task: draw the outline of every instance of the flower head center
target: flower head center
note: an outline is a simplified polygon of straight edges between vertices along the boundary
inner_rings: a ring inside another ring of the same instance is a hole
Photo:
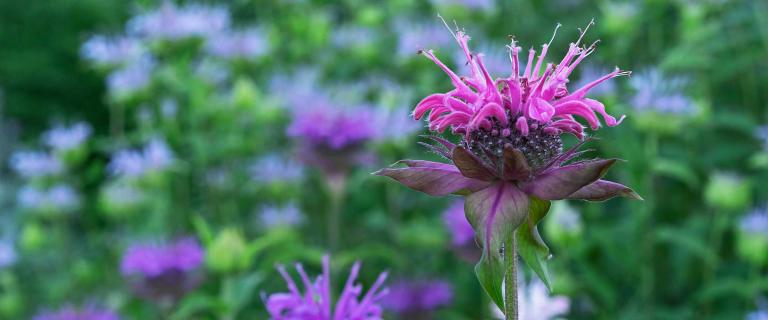
[[[515,128],[513,122],[504,126],[498,121],[494,121],[490,129],[480,128],[472,131],[462,139],[461,145],[466,149],[482,159],[490,163],[498,163],[503,157],[503,151],[505,146],[509,145],[522,152],[532,167],[537,168],[545,166],[553,159],[562,153],[563,145],[560,135],[548,129],[547,125],[534,121],[530,122],[527,135]]]

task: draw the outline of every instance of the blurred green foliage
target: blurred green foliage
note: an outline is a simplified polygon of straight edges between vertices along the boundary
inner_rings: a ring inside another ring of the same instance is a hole
[[[569,319],[738,319],[760,308],[760,299],[768,294],[768,238],[746,233],[739,227],[744,215],[768,202],[768,147],[754,134],[759,126],[768,124],[768,5],[760,1],[658,1],[497,1],[488,9],[468,9],[460,4],[436,4],[420,1],[208,1],[228,7],[237,26],[258,25],[269,45],[268,54],[252,59],[218,61],[227,74],[222,82],[198,71],[198,63],[209,59],[199,41],[153,43],[151,51],[156,60],[147,85],[126,95],[105,89],[105,81],[114,70],[95,66],[80,55],[81,45],[94,34],[121,35],[129,18],[159,5],[158,1],[65,0],[49,2],[0,1],[0,148],[0,216],[2,240],[12,243],[18,257],[12,265],[0,267],[0,319],[27,318],[42,309],[94,301],[115,309],[127,319],[265,319],[261,292],[272,293],[286,289],[273,265],[302,261],[316,275],[321,255],[329,250],[331,237],[325,227],[330,212],[338,211],[342,222],[338,248],[333,253],[334,275],[344,273],[355,259],[365,261],[360,280],[368,287],[381,270],[389,270],[394,278],[443,278],[454,284],[455,303],[436,311],[434,319],[490,319],[492,302],[482,294],[469,263],[457,256],[440,216],[450,200],[429,198],[368,173],[402,158],[438,158],[421,148],[415,135],[367,146],[377,155],[375,164],[352,167],[340,192],[318,168],[307,168],[297,181],[265,183],[251,177],[252,161],[273,154],[292,154],[297,144],[284,133],[292,118],[273,83],[274,77],[314,67],[320,85],[357,89],[353,84],[385,79],[399,86],[391,95],[408,101],[399,107],[412,107],[420,97],[449,88],[443,73],[426,59],[396,56],[396,48],[402,33],[396,26],[407,22],[440,25],[436,12],[469,31],[473,48],[501,48],[511,33],[525,48],[549,41],[556,22],[564,25],[549,52],[560,54],[577,35],[575,28],[597,20],[588,38],[601,40],[597,52],[588,58],[590,66],[616,66],[636,71],[631,78],[614,79],[616,90],[601,97],[612,114],[628,114],[625,124],[595,132],[595,156],[623,158],[608,177],[631,186],[647,200],[636,203],[618,199],[599,204],[572,202],[544,218],[542,232],[554,255],[550,265],[555,294],[570,297]],[[187,234],[196,235],[207,251],[204,283],[169,311],[133,296],[119,270],[120,257],[127,244],[144,239],[165,239]],[[7,166],[11,151],[42,147],[41,134],[54,123],[85,120],[95,129],[80,155],[66,160],[64,172],[51,179],[28,180],[13,174]],[[690,114],[639,108],[633,81],[649,70],[688,79],[678,93],[696,110]],[[119,150],[143,148],[153,137],[162,137],[177,159],[171,167],[129,181],[111,175],[109,164]],[[64,181],[79,193],[82,205],[76,212],[30,212],[18,203],[17,193],[26,185],[48,188]],[[306,221],[298,226],[265,228],[257,213],[265,206],[286,206],[295,202]],[[142,199],[130,204],[112,201],[108,190],[125,186],[140,191]],[[357,92],[367,104],[397,104],[373,85]],[[354,38],[351,45],[334,45],[343,27],[371,30],[367,37]],[[570,229],[555,221],[566,209],[578,213],[579,228]],[[435,51],[450,61],[457,47],[449,46]],[[165,102],[175,102],[173,115],[163,116]],[[16,127],[22,138],[10,139]]]

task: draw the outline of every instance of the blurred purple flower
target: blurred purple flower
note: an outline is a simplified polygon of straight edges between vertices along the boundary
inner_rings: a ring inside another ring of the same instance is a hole
[[[755,135],[763,144],[763,149],[768,152],[768,125],[763,125],[758,127],[755,131]]]
[[[172,98],[164,98],[160,104],[160,108],[162,116],[166,118],[174,118],[176,115],[178,111],[178,104],[176,100]]]
[[[264,30],[255,28],[241,31],[233,31],[217,34],[211,37],[208,41],[208,49],[213,55],[225,58],[250,58],[262,56],[267,53],[269,46],[265,38]]]
[[[634,75],[630,80],[630,84],[636,91],[632,101],[632,106],[638,111],[653,111],[666,114],[691,115],[696,112],[693,101],[688,96],[684,95],[683,91],[688,82],[686,78],[679,77],[667,78],[657,69],[651,69]]]
[[[448,32],[447,33],[443,25],[435,23],[424,23],[418,24],[410,22],[412,20],[401,20],[394,23],[394,28],[397,30],[398,40],[397,54],[402,58],[409,58],[417,56],[418,51],[427,48],[443,48],[451,44],[453,40]]]
[[[430,281],[422,280],[413,281],[404,280],[389,286],[390,291],[382,301],[384,308],[392,311],[402,316],[403,319],[423,319],[427,318],[429,312],[451,303],[453,299],[453,287],[449,282],[441,280],[434,280]]]
[[[205,80],[213,84],[221,84],[225,82],[229,76],[229,72],[219,61],[215,61],[211,59],[204,59],[198,63],[195,69],[196,75]]]
[[[114,154],[108,168],[111,173],[116,176],[133,177],[138,177],[152,171],[158,171],[167,168],[173,163],[174,159],[173,153],[165,142],[159,138],[152,138],[149,142],[142,150],[121,150]]]
[[[57,311],[43,312],[35,316],[32,320],[120,320],[119,316],[111,310],[101,309],[94,306],[89,306],[79,309],[69,306],[70,307],[65,307]]]
[[[89,38],[81,47],[81,55],[86,59],[92,62],[100,64],[123,64],[134,60],[140,57],[144,53],[140,43],[137,39],[128,37],[110,38],[100,35]]]
[[[187,292],[195,288],[200,283],[200,276],[194,273],[202,266],[205,254],[203,249],[194,238],[181,238],[171,243],[161,244],[134,244],[125,251],[121,263],[121,273],[130,280],[134,290],[138,295],[148,298],[174,301],[180,298]]]
[[[745,320],[768,320],[768,311],[756,311],[750,313],[746,316]]]
[[[452,243],[454,246],[461,247],[470,244],[474,244],[475,232],[465,215],[464,208],[464,200],[457,200],[444,211],[442,217],[444,223],[452,238]]]
[[[400,108],[389,108],[381,106],[376,111],[374,117],[376,123],[372,126],[377,129],[377,136],[378,140],[398,140],[408,137],[421,130],[422,126],[419,122],[413,121],[409,118],[410,111],[408,109]]]
[[[45,133],[43,138],[46,144],[57,151],[62,152],[74,149],[82,145],[91,134],[92,132],[90,125],[84,122],[79,122],[69,127],[61,126],[57,126]]]
[[[17,259],[17,253],[13,242],[5,240],[0,240],[0,270],[7,267],[11,266],[16,263]]]
[[[293,121],[288,129],[288,135],[320,148],[326,148],[333,151],[343,149],[358,144],[365,143],[376,134],[374,128],[370,125],[373,118],[372,112],[366,108],[355,109],[340,107],[335,108],[323,101],[308,101],[316,105],[305,110],[295,110]]]
[[[53,207],[62,209],[63,210],[72,210],[80,206],[80,200],[79,196],[75,190],[69,185],[60,184],[54,186],[48,190],[47,197],[48,201]]]
[[[283,157],[276,154],[271,154],[256,160],[250,167],[249,170],[252,178],[261,183],[267,183],[267,184],[279,182],[294,182],[300,180],[303,175],[304,171],[303,167],[298,163],[292,159]]]
[[[495,0],[431,0],[432,4],[436,6],[455,5],[461,6],[470,9],[475,10],[479,10],[488,11],[494,9],[496,5]]]
[[[143,198],[142,192],[138,189],[125,183],[114,183],[108,185],[104,190],[104,194],[107,199],[112,203],[118,205],[132,205],[140,202]]]
[[[17,196],[17,200],[22,208],[35,210],[40,209],[51,209],[59,211],[69,211],[77,209],[80,205],[80,198],[76,191],[71,186],[63,184],[58,184],[46,190],[40,189],[36,187],[28,185],[21,188]]]
[[[759,235],[768,235],[768,205],[753,209],[750,213],[742,217],[739,226],[742,232],[754,234]]]
[[[258,215],[260,226],[263,230],[268,230],[279,227],[289,227],[298,225],[304,222],[304,217],[298,207],[295,204],[291,203],[280,207],[276,206],[266,206],[261,209]]]
[[[63,166],[59,159],[48,153],[40,151],[15,151],[10,158],[10,166],[19,176],[26,178],[32,178],[56,175],[60,174],[63,170]]]
[[[150,75],[154,67],[155,63],[151,58],[145,57],[133,62],[120,69],[114,71],[107,77],[107,84],[109,91],[118,96],[128,94],[143,88],[149,83],[151,78]]]
[[[333,30],[332,37],[332,42],[334,46],[341,48],[352,48],[373,45],[378,37],[378,34],[373,30],[369,28],[356,25],[345,25]]]
[[[128,33],[132,35],[145,36],[152,39],[175,40],[191,37],[200,37],[218,33],[227,29],[230,25],[230,17],[229,13],[225,8],[217,7],[208,7],[200,5],[189,5],[181,7],[174,5],[172,1],[164,1],[162,5],[154,11],[147,12],[133,18],[128,22],[127,27]]]
[[[363,293],[363,285],[355,283],[361,266],[360,262],[355,263],[352,268],[343,290],[335,304],[332,301],[329,256],[324,256],[322,264],[323,273],[312,282],[301,264],[296,264],[296,269],[303,283],[305,292],[302,294],[298,287],[282,265],[278,266],[278,270],[286,282],[289,292],[272,294],[267,297],[263,296],[271,320],[305,319],[310,320],[382,320],[382,309],[378,304],[389,290],[381,288],[387,276],[386,272],[381,274],[365,295],[361,297]]]

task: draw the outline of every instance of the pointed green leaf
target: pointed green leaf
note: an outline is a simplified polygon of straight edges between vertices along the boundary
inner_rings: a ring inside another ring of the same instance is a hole
[[[551,280],[547,269],[546,262],[550,255],[549,249],[542,239],[537,229],[537,225],[549,211],[551,205],[550,201],[538,199],[534,197],[530,197],[529,213],[527,219],[516,231],[517,235],[519,254],[530,268],[534,271],[545,284],[550,291],[551,289]]]
[[[486,250],[483,250],[481,260],[475,265],[475,272],[480,284],[495,304],[502,310],[504,310],[504,300],[502,291],[502,287],[504,275],[504,264],[499,255],[495,254],[488,255]]]

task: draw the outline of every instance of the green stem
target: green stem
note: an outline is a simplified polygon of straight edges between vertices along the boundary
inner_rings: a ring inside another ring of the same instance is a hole
[[[329,184],[331,196],[331,206],[327,221],[328,241],[329,249],[333,254],[338,249],[340,233],[341,215],[343,207],[343,200],[346,188],[346,177],[343,175],[330,175],[327,179]]]
[[[505,320],[518,320],[518,316],[517,275],[517,249],[515,232],[514,231],[505,243],[504,257],[506,266],[504,284],[505,282]]]

